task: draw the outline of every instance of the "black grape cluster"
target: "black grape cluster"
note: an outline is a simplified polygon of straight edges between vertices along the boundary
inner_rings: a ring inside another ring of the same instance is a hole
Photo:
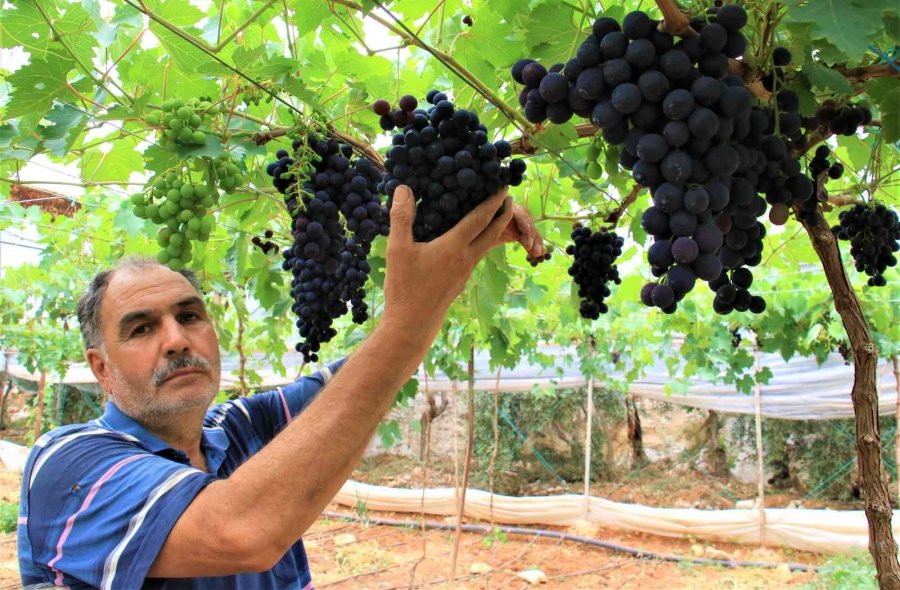
[[[850,104],[841,106],[831,100],[826,100],[815,112],[814,123],[822,133],[826,135],[832,133],[838,135],[851,136],[855,134],[858,127],[868,125],[872,120],[871,108],[861,104],[854,105]]]
[[[311,133],[303,139],[293,141],[294,158],[285,149],[277,152],[278,161],[268,164],[267,171],[273,178],[273,184],[283,194],[292,218],[293,244],[282,252],[284,270],[292,272],[291,293],[294,303],[291,310],[298,316],[297,325],[302,340],[295,349],[303,354],[304,362],[316,362],[321,344],[331,340],[338,332],[332,327],[334,320],[347,313],[348,306],[352,306],[352,320],[362,324],[368,317],[364,289],[370,270],[367,260],[374,238],[389,232],[389,216],[381,203],[377,188],[382,177],[380,171],[366,158],[353,159],[352,147],[332,139],[325,140]]]
[[[789,204],[795,199],[805,199],[812,191],[812,182],[802,173],[800,162],[788,152],[802,136],[796,95],[787,91],[778,93],[777,108],[753,106],[753,96],[739,77],[728,73],[729,59],[741,56],[747,44],[741,30],[748,20],[743,7],[730,4],[710,9],[705,17],[691,21],[697,35],[676,40],[640,10],[627,14],[621,25],[607,16],[594,21],[592,33],[571,60],[558,71],[566,82],[566,104],[575,115],[589,116],[609,145],[622,146],[618,159],[638,183],[649,187],[654,203],[642,215],[642,227],[655,238],[648,254],[652,274],[661,279],[642,288],[642,301],[672,314],[677,308],[677,302],[693,289],[698,278],[708,281],[717,294],[713,308],[724,315],[734,310],[762,312],[766,301],[749,293],[752,274],[747,268],[760,264],[765,227],[756,219],[767,211],[767,204]],[[511,76],[527,85],[520,97],[530,121],[563,120],[561,78],[531,59],[514,63]]]
[[[264,238],[254,235],[251,241],[253,245],[261,250],[266,256],[271,250],[278,254],[279,250],[279,246],[270,240],[274,235],[273,231],[267,229],[264,233]]]
[[[176,271],[184,267],[192,260],[192,244],[194,240],[204,242],[208,240],[215,225],[214,215],[209,211],[219,203],[219,188],[230,194],[245,181],[237,162],[225,156],[218,158],[199,158],[199,164],[192,167],[202,169],[202,180],[192,178],[190,165],[183,163],[165,172],[157,174],[150,178],[143,193],[133,195],[130,199],[135,216],[161,226],[157,234],[157,241],[160,249],[156,259]]]
[[[582,300],[579,311],[582,317],[589,319],[598,319],[600,315],[608,312],[608,306],[603,300],[610,295],[609,283],[620,284],[621,280],[615,262],[621,254],[624,240],[615,233],[601,230],[593,232],[587,227],[576,224],[571,235],[573,242],[566,249],[566,253],[575,257],[568,272],[578,287],[578,295]]]
[[[416,241],[429,241],[443,234],[479,204],[506,185],[517,186],[522,183],[526,167],[524,160],[513,158],[506,167],[500,162],[511,155],[511,144],[504,140],[489,143],[487,130],[474,112],[456,108],[444,93],[432,89],[427,95],[428,109],[418,108],[418,101],[411,95],[402,96],[399,102],[401,108],[392,113],[386,100],[377,101],[373,108],[381,117],[381,128],[398,128],[384,162],[386,173],[377,190],[387,195],[389,208],[395,188],[402,184],[409,186],[417,201],[413,233]]]
[[[851,245],[850,253],[854,260],[857,271],[866,273],[869,277],[868,286],[886,286],[884,274],[887,268],[896,266],[897,260],[895,254],[900,248],[900,221],[896,212],[880,204],[874,206],[858,204],[851,209],[843,211],[839,214],[840,223],[831,229],[840,240],[849,240]]]
[[[838,179],[843,175],[844,167],[840,162],[831,163],[828,159],[831,153],[827,145],[821,145],[816,149],[815,154],[808,167],[809,174],[814,184],[814,190],[804,199],[798,201],[799,210],[797,218],[812,225],[818,223],[817,209],[820,201],[827,201],[827,192],[824,186],[828,179]],[[779,204],[773,207],[770,213],[770,219],[774,225],[783,225],[788,217],[786,206],[784,211],[778,208],[783,206]]]
[[[178,146],[190,146],[205,145],[207,134],[201,127],[208,127],[210,118],[220,113],[219,105],[214,105],[208,100],[193,98],[186,101],[180,98],[165,101],[161,106],[162,114],[152,112],[144,117],[145,122],[150,126],[161,127],[161,137],[159,143],[161,147],[169,151],[175,151]]]

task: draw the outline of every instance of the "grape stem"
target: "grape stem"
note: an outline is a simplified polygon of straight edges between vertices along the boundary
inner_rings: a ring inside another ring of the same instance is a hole
[[[681,11],[673,0],[656,0],[656,4],[664,16],[661,25],[662,30],[671,34],[686,37],[690,37],[697,36],[697,32],[692,29],[686,15]]]

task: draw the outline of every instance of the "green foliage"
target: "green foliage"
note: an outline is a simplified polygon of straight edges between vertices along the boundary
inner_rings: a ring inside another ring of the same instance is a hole
[[[584,440],[586,389],[550,389],[532,391],[528,393],[502,393],[498,395],[497,420],[498,442],[494,447],[494,394],[490,392],[475,392],[475,422],[474,459],[476,465],[471,474],[473,484],[482,489],[488,488],[491,458],[495,452],[494,469],[494,490],[499,493],[517,493],[520,484],[532,481],[557,482],[558,476],[567,481],[581,481],[584,476]],[[604,390],[595,390],[595,410],[592,428],[592,474],[597,480],[609,473],[610,466],[605,463],[605,451],[606,439],[601,421],[615,422],[624,419],[624,397],[620,394]]]
[[[878,586],[875,567],[870,555],[861,550],[849,555],[840,555],[832,557],[822,565],[815,579],[809,584],[803,587],[809,590],[876,590]]]
[[[18,518],[19,508],[18,503],[9,502],[0,502],[0,529],[4,533],[11,533],[16,531],[18,524]]]
[[[855,445],[854,424],[852,419],[820,421],[811,420],[797,421],[762,418],[763,445],[766,464],[774,473],[776,487],[797,487],[798,479],[802,484],[797,491],[805,492],[811,498],[834,500],[855,500],[854,488],[858,489]],[[882,418],[878,426],[882,435],[882,459],[891,475],[896,476],[896,467],[894,463],[894,434],[897,421],[893,418]],[[752,416],[740,416],[730,434],[734,445],[751,446],[755,444],[755,428]],[[782,479],[789,474],[790,481]]]
[[[691,375],[720,380],[744,392],[769,375],[754,365],[751,334],[758,334],[762,350],[822,357],[847,340],[809,240],[796,224],[770,230],[765,240],[764,262],[755,282],[770,302],[766,315],[719,317],[711,311],[711,294],[698,287],[673,317],[640,307],[637,293],[648,274],[639,211],[650,199],[644,190],[617,224],[629,247],[619,262],[624,281],[612,291],[610,313],[594,323],[579,318],[563,251],[576,218],[596,224],[632,191],[633,181],[615,165],[615,148],[596,151],[571,123],[534,128],[511,116],[519,93],[509,79],[509,65],[525,55],[550,63],[570,58],[598,15],[595,5],[550,0],[446,2],[437,10],[415,0],[392,2],[385,17],[370,3],[277,2],[199,3],[182,0],[157,0],[104,7],[96,0],[77,2],[13,0],[0,8],[0,48],[20,48],[27,62],[14,71],[0,71],[0,230],[36,227],[43,252],[40,264],[23,270],[2,269],[0,348],[17,347],[28,366],[59,370],[82,357],[73,315],[74,301],[93,273],[125,254],[158,254],[159,223],[136,216],[130,199],[146,204],[141,185],[174,167],[198,183],[209,173],[188,166],[226,157],[240,170],[239,180],[203,217],[215,218],[206,242],[194,242],[187,265],[200,273],[224,349],[263,353],[264,363],[285,375],[298,373],[280,361],[296,339],[281,258],[254,250],[250,239],[270,228],[281,245],[291,239],[290,218],[264,171],[278,149],[290,146],[289,129],[331,127],[365,144],[384,146],[386,138],[368,107],[377,98],[395,99],[407,92],[420,96],[433,86],[449,92],[457,103],[474,109],[496,137],[515,139],[527,133],[538,151],[529,157],[526,181],[512,196],[534,213],[540,230],[554,248],[553,260],[531,269],[521,248],[509,246],[479,265],[426,360],[426,367],[461,379],[471,350],[489,351],[493,370],[513,366],[522,358],[547,367],[541,345],[579,346],[577,362],[585,373],[604,380],[612,368],[625,371],[624,380],[604,386],[621,391],[659,357],[669,361],[673,395],[683,390]],[[805,114],[824,99],[869,101],[881,125],[857,136],[828,139],[849,172],[828,190],[897,205],[900,125],[900,86],[895,78],[845,77],[849,68],[878,66],[882,51],[895,45],[900,17],[894,2],[812,0],[800,3],[750,1],[746,63],[753,78],[769,67],[773,45],[788,46],[795,58],[785,80],[800,96]],[[69,219],[10,202],[11,181],[41,175],[37,156],[74,167],[81,209]],[[850,269],[882,356],[900,352],[897,282],[881,290],[867,289]],[[371,320],[360,327],[343,318],[325,356],[334,359],[356,346],[377,322],[383,303],[384,239],[372,244]],[[222,111],[202,122],[203,144],[185,145],[166,135],[166,106],[176,99],[186,102],[208,100]],[[602,12],[617,19],[638,7],[660,16],[653,3],[625,0]],[[739,327],[749,336],[738,350],[730,347],[730,332]],[[257,366],[240,375],[248,389],[258,383]],[[270,142],[256,135],[263,130],[276,130]],[[589,337],[596,338],[597,355],[588,352]],[[188,261],[187,252],[173,248],[179,261]],[[465,14],[475,18],[472,28],[461,24]],[[675,335],[685,336],[680,349],[672,344]],[[418,33],[415,41],[397,21]],[[695,11],[710,3],[688,3]]]

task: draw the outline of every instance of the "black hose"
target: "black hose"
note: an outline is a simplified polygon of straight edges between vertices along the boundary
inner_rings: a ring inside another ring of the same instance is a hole
[[[817,572],[820,566],[788,562],[784,563],[760,561],[732,560],[680,556],[675,554],[653,552],[581,536],[556,531],[499,525],[495,526],[471,524],[461,524],[461,530],[468,532],[490,533],[496,528],[508,534],[546,537],[572,541],[630,555],[638,558],[674,562],[687,562],[700,565],[714,565],[728,568],[747,567],[774,568],[787,566],[790,571],[809,572]],[[369,522],[381,525],[444,530],[456,530],[456,524],[430,522],[421,522],[373,517],[360,518],[356,516],[336,512],[326,511],[321,515],[328,518]]]

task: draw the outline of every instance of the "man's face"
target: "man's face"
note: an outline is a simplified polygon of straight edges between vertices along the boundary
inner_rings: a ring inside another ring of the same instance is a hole
[[[216,331],[199,294],[183,276],[162,265],[143,268],[128,268],[114,272],[103,297],[100,312],[100,328],[106,354],[96,349],[88,350],[88,360],[105,391],[123,412],[149,427],[160,427],[185,414],[205,411],[217,394],[219,385],[220,359]]]

